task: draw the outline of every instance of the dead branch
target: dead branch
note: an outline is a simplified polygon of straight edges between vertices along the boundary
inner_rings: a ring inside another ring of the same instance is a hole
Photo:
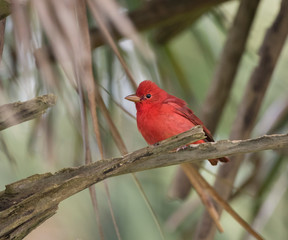
[[[56,104],[56,96],[52,94],[48,94],[46,95],[40,96],[25,102],[16,102],[7,104],[0,106],[0,131],[23,122],[36,118],[42,115],[47,109],[48,108]]]
[[[154,168],[163,167],[177,164],[200,161],[204,159],[217,158],[234,154],[259,151],[270,149],[277,149],[287,147],[288,143],[288,134],[284,135],[273,135],[241,141],[230,141],[228,140],[202,144],[190,147],[185,150],[177,152],[171,150],[205,137],[202,127],[198,126],[191,130],[166,140],[154,146],[147,147],[121,157],[103,160],[87,165],[74,168],[63,169],[54,174],[48,173],[35,175],[6,186],[6,189],[0,193],[0,239],[21,239],[48,218],[52,216],[56,211],[60,202],[69,197],[90,186],[107,178],[124,174],[141,171]]]

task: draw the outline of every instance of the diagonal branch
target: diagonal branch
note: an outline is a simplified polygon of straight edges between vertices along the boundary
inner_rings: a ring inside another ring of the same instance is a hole
[[[46,110],[47,109],[52,106],[55,105],[56,101],[56,96],[52,94],[49,94],[37,97],[36,97],[28,101],[22,102],[16,102],[7,104],[0,106],[0,131],[23,122],[36,118],[42,115]]]
[[[191,130],[166,140],[154,146],[149,146],[121,157],[103,160],[80,167],[63,169],[55,174],[48,173],[44,174],[37,174],[6,186],[5,191],[0,192],[0,239],[5,239],[10,238],[17,239],[21,239],[29,233],[29,232],[55,213],[60,202],[69,197],[90,186],[107,178],[138,171],[184,163],[200,161],[204,159],[217,158],[228,155],[272,149],[277,149],[287,147],[288,143],[288,134],[284,135],[275,135],[265,136],[255,139],[231,141],[227,140],[213,143],[207,143],[193,146],[178,152],[172,150],[189,143],[204,138],[204,133],[202,127],[198,126]]]

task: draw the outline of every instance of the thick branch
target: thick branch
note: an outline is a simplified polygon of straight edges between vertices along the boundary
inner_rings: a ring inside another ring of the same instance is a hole
[[[260,138],[241,141],[221,141],[213,143],[206,143],[189,147],[182,151],[176,152],[172,150],[189,143],[204,138],[204,133],[201,127],[197,126],[189,131],[162,142],[155,146],[149,146],[121,157],[107,160],[103,160],[87,165],[74,168],[64,169],[54,174],[48,173],[39,175],[35,175],[6,186],[6,190],[0,193],[0,239],[5,239],[13,236],[13,239],[19,239],[28,234],[31,230],[39,225],[46,219],[54,214],[59,203],[65,199],[88,187],[109,177],[161,167],[183,163],[193,162],[209,158],[216,158],[233,154],[260,151],[268,149],[277,149],[287,147],[288,143],[288,134],[284,135],[276,135],[264,136]],[[24,223],[27,228],[21,228]]]
[[[0,131],[23,122],[36,118],[40,116],[44,113],[45,113],[46,109],[56,104],[56,96],[52,94],[47,94],[49,95],[45,95],[37,97],[28,101],[22,102],[18,102],[7,104],[0,106]]]

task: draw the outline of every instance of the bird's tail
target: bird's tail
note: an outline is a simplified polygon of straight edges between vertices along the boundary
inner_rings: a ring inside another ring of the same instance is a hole
[[[209,160],[212,166],[213,165],[217,165],[218,161],[223,162],[229,162],[230,160],[226,157],[220,157],[222,158],[214,159],[209,159]]]

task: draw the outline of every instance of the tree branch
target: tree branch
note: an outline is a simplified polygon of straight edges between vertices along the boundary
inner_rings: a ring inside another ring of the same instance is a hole
[[[210,158],[216,158],[229,155],[250,152],[260,151],[270,149],[277,149],[287,147],[288,143],[288,134],[284,135],[275,135],[265,136],[255,139],[240,141],[232,141],[226,140],[213,143],[206,143],[189,147],[184,150],[177,152],[173,150],[188,143],[201,139],[205,137],[203,130],[199,125],[191,130],[163,141],[154,146],[149,146],[121,157],[103,160],[87,165],[74,168],[63,169],[55,174],[48,173],[35,175],[6,186],[5,191],[0,192],[0,239],[21,239],[29,233],[29,232],[55,213],[59,203],[65,199],[90,186],[107,178],[124,174],[155,168],[190,162],[194,162]]]
[[[0,131],[23,122],[36,118],[40,116],[44,113],[45,113],[46,109],[56,104],[56,96],[52,94],[47,94],[49,95],[45,95],[37,97],[28,101],[22,102],[16,102],[7,104],[0,106]]]

